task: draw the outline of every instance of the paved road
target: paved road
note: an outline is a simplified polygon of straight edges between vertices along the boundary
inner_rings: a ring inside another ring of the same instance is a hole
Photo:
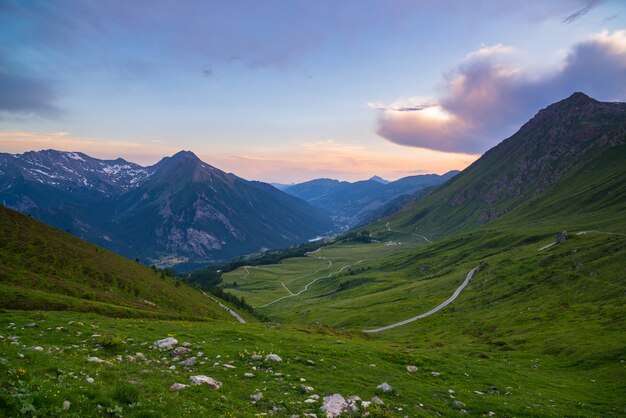
[[[246,322],[243,318],[234,311],[223,304],[213,297],[209,295],[205,292],[201,292],[207,297],[212,300],[219,305],[222,309],[226,310],[226,311],[240,322],[240,323],[245,324]]]
[[[463,289],[464,289],[478,269],[477,267],[469,271],[464,281],[459,288],[457,288],[452,296],[444,302],[431,310],[425,313],[406,320],[383,327],[369,330],[363,330],[363,332],[368,333],[376,333],[407,324],[431,315],[437,312],[445,307],[455,300]]]

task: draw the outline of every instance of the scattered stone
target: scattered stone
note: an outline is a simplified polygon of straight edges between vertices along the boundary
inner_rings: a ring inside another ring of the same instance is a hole
[[[431,372],[431,374],[433,377],[437,377],[441,375],[441,373],[437,372],[433,372],[435,371]]]
[[[388,384],[387,383],[383,383],[379,385],[376,388],[384,392],[393,392],[394,390],[394,388]]]
[[[24,359],[25,356],[23,355],[25,354],[19,353],[17,355],[18,359]]]
[[[188,385],[180,383],[175,383],[171,385],[169,389],[172,392],[176,392],[186,388]]]
[[[257,354],[252,354],[251,357],[251,359],[256,360],[261,360],[262,358],[262,356]]]
[[[384,405],[384,403],[379,397],[375,396],[371,398],[371,402],[377,405],[382,406]]]
[[[182,356],[187,354],[191,352],[192,351],[188,348],[184,347],[178,347],[171,351],[172,356]]]
[[[105,363],[111,365],[112,363],[108,361],[104,360],[94,356],[92,356],[87,358],[87,361],[91,362],[100,363]]]
[[[453,400],[451,404],[456,408],[461,408],[465,406],[466,405],[462,402],[458,400]]]
[[[228,364],[225,364],[223,365],[224,369],[236,369],[236,366]]]
[[[254,394],[250,395],[251,399],[255,402],[256,402],[260,401],[263,397],[263,394],[260,392],[255,392]]]
[[[308,360],[306,361],[307,365],[312,366],[316,365],[315,364],[315,362],[311,360]]]
[[[11,323],[8,324],[7,328],[15,328],[16,326],[16,324],[11,322]]]
[[[351,395],[347,400],[347,402],[353,404],[361,401],[361,399],[360,397],[356,395]]]
[[[406,367],[407,372],[412,373],[419,371],[417,367],[413,365],[410,365]]]
[[[316,403],[317,401],[316,399],[308,398],[303,402],[306,403]]]
[[[66,411],[70,409],[71,404],[68,400],[64,400],[62,406],[62,410]]]
[[[29,328],[33,328],[37,327],[37,324],[33,322],[34,323],[30,323],[26,326]]]
[[[310,386],[302,385],[301,384],[301,389],[306,393],[315,391],[314,390],[314,388]]]
[[[167,338],[155,341],[152,345],[157,348],[163,350],[167,350],[171,349],[176,345],[178,344],[178,340],[172,337],[167,337]]]
[[[167,369],[172,370],[176,370],[176,366],[174,365],[171,366]]]
[[[569,236],[567,232],[566,231],[560,232],[562,233],[557,234],[556,241],[557,243],[561,243],[565,242],[568,238]]]
[[[33,350],[41,352],[42,351],[44,351],[43,347],[39,346],[35,346],[34,348],[33,346]]]
[[[90,383],[94,383],[94,379],[90,377],[87,377],[86,380],[86,382]]]
[[[474,393],[481,396],[486,394],[483,393],[483,392],[475,390]]]
[[[325,412],[327,418],[332,418],[337,417],[343,413],[349,411],[349,406],[345,399],[339,394],[334,394],[328,397],[324,397],[323,402],[323,406],[319,409],[323,412]]]
[[[196,357],[191,357],[179,363],[180,364],[184,366],[194,366],[196,363]]]
[[[490,417],[496,416],[495,412],[491,411],[488,411],[487,415]]]
[[[182,347],[187,348],[191,347],[192,344],[189,342],[184,342],[182,345]]]
[[[140,359],[144,360],[146,359],[144,355],[140,352],[137,352],[135,355],[135,357]]]
[[[275,354],[269,354],[265,356],[265,361],[269,361],[280,362],[282,361],[282,358],[279,356]]]
[[[193,384],[198,385],[202,384],[206,384],[216,389],[219,389],[222,385],[222,383],[210,377],[203,375],[198,375],[196,376],[190,376],[190,379]]]
[[[313,394],[308,397],[312,399],[319,400],[320,398],[320,396],[316,394]]]
[[[244,373],[244,377],[249,378],[253,378],[254,376],[254,374],[252,373]]]
[[[373,402],[367,401],[363,401],[361,404],[361,405],[364,409],[368,409],[369,407],[372,403]]]

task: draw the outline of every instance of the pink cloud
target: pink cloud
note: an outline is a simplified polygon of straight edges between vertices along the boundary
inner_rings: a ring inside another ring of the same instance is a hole
[[[600,100],[618,101],[626,99],[626,30],[596,34],[587,41],[575,45],[558,68],[539,76],[526,69],[513,65],[515,49],[501,45],[486,47],[468,55],[458,68],[445,76],[445,91],[442,97],[427,106],[416,105],[405,107],[390,106],[379,109],[377,133],[387,140],[399,144],[449,152],[479,153],[485,151],[511,134],[542,107],[566,97],[575,91],[581,91]]]

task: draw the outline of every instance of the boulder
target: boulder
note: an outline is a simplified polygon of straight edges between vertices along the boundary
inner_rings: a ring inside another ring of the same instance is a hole
[[[412,373],[419,371],[417,367],[413,365],[410,365],[406,367],[407,372]]]
[[[176,392],[186,388],[189,386],[181,383],[175,383],[171,385],[169,389],[172,392]]]
[[[343,413],[349,411],[349,405],[342,395],[338,394],[333,394],[332,396],[324,397],[323,400],[323,406],[319,409],[325,413],[327,418],[332,418],[337,417]]]
[[[569,236],[567,232],[566,231],[560,232],[562,233],[557,234],[556,241],[557,243],[561,243],[565,242],[568,238]]]
[[[255,392],[254,394],[250,395],[251,399],[256,402],[260,401],[263,397],[263,394],[260,392]]]
[[[379,397],[375,396],[371,398],[371,402],[377,405],[382,406],[384,405],[384,403]]]
[[[178,344],[178,340],[172,337],[167,337],[167,338],[155,341],[153,344],[153,346],[159,349],[163,350],[167,350],[171,349],[176,345]]]
[[[191,349],[184,347],[178,347],[171,351],[173,357],[174,356],[182,356],[190,353],[191,351]]]
[[[62,410],[66,411],[70,409],[71,404],[68,400],[64,400],[62,406]]]
[[[376,388],[384,392],[393,392],[394,390],[394,388],[388,384],[387,383],[383,383],[379,385]]]
[[[280,362],[282,361],[282,358],[279,356],[275,354],[269,354],[265,356],[265,361],[269,361]]]
[[[206,384],[216,389],[218,389],[222,386],[221,382],[217,381],[211,377],[203,375],[198,375],[196,376],[190,376],[190,380],[193,384],[197,385]]]
[[[180,362],[179,364],[185,366],[194,366],[196,363],[196,357],[191,357],[187,359]]]

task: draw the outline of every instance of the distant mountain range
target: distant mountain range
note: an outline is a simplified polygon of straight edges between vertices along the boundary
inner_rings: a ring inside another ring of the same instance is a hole
[[[389,215],[401,208],[405,204],[424,194],[419,192],[424,192],[447,181],[459,172],[451,171],[442,175],[432,174],[418,175],[406,177],[390,182],[378,176],[374,176],[368,180],[360,181],[352,183],[325,178],[313,180],[282,188],[283,191],[306,201],[312,205],[331,213],[343,226],[352,227],[366,223],[380,217]]]
[[[0,202],[9,207],[31,215],[49,224],[130,258],[161,266],[177,265],[182,268],[226,260],[243,254],[292,245],[332,230],[333,222],[327,213],[264,183],[245,180],[204,163],[191,152],[183,151],[163,159],[153,166],[145,167],[123,160],[99,160],[81,153],[47,150],[16,155],[0,153]]]

